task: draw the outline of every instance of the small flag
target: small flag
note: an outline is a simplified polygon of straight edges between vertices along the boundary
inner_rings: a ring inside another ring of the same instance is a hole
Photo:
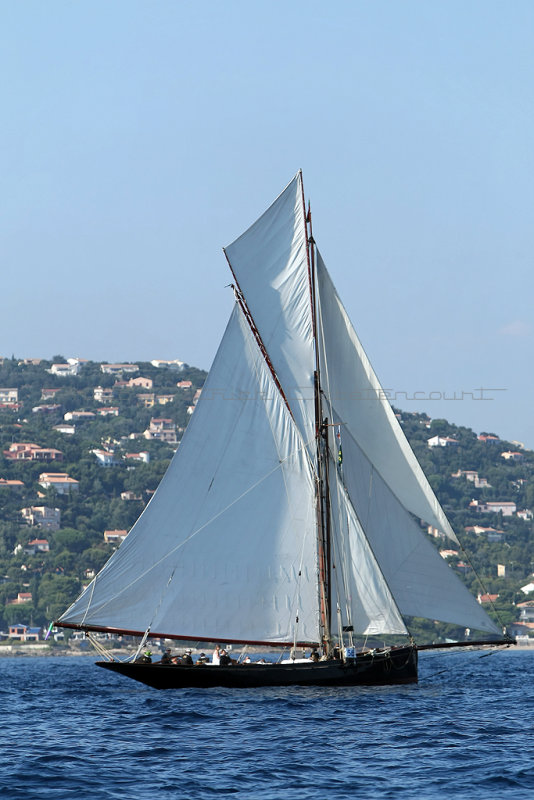
[[[48,629],[44,638],[44,641],[46,641],[49,637],[53,627],[53,622],[49,625]]]
[[[338,426],[337,436],[338,442],[338,465],[341,465],[343,460],[342,455],[341,436],[340,431],[340,427]]]

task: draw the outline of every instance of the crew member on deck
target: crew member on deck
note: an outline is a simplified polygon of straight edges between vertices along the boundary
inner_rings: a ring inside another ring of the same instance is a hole
[[[220,666],[228,666],[232,664],[233,662],[229,655],[227,653],[224,649],[220,651],[220,660],[219,662]]]
[[[213,652],[212,659],[212,663],[216,665],[219,665],[220,661],[220,645],[216,644]]]
[[[151,652],[150,650],[146,650],[140,657],[136,659],[137,664],[138,663],[148,663],[146,664],[152,663]]]
[[[192,650],[191,649],[187,649],[181,659],[182,664],[187,665],[193,665],[193,660],[191,654],[192,654]]]

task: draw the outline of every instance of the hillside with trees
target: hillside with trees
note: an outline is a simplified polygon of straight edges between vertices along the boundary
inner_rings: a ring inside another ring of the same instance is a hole
[[[531,584],[534,567],[534,452],[525,449],[521,443],[501,440],[496,433],[476,433],[471,429],[454,425],[443,419],[431,419],[424,414],[396,412],[411,446],[461,543],[460,547],[430,530],[429,535],[452,567],[474,595],[481,598],[483,602],[490,600],[486,595],[495,596],[484,606],[489,614],[515,635],[529,635],[528,625],[513,625],[526,616],[517,605],[528,602],[529,594],[521,589]],[[429,631],[429,623],[421,623],[414,628]],[[460,634],[458,630],[451,625],[448,629],[452,637]],[[439,443],[429,446],[437,438]]]
[[[50,372],[54,364],[67,364],[65,357],[60,356],[35,364],[7,358],[0,367],[0,579],[0,630],[5,632],[11,623],[45,627],[67,607],[105,562],[117,544],[117,540],[104,541],[104,531],[128,531],[156,489],[178,445],[207,373],[183,364],[179,369],[139,362],[135,371],[105,374],[100,363],[82,362],[77,374],[55,375]],[[64,493],[62,487],[41,486],[42,475],[65,474],[76,483]],[[41,520],[36,511],[31,526],[24,520],[22,509],[51,509],[52,519]],[[10,457],[17,444],[38,445],[40,452],[21,451],[20,458]],[[95,453],[108,454],[112,466],[105,466]],[[99,388],[108,389],[104,402],[95,399]],[[144,385],[126,384],[142,377]],[[75,419],[79,411],[87,413],[80,419]],[[163,427],[153,420],[164,420]]]
[[[180,362],[141,362],[123,365],[109,365],[57,356],[49,361],[6,359],[0,364],[0,436],[2,448],[0,475],[0,632],[17,623],[46,628],[74,599],[106,561],[149,501],[175,452],[195,406],[207,374]],[[427,533],[474,595],[495,594],[494,605],[503,624],[510,626],[521,618],[517,604],[529,599],[521,588],[530,583],[534,565],[534,453],[513,442],[501,441],[496,434],[481,434],[425,415],[396,412],[411,445],[467,553],[431,530]],[[414,620],[413,630],[432,636],[432,623]]]

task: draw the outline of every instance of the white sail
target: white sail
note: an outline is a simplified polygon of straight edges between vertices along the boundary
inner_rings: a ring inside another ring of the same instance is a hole
[[[497,628],[450,569],[411,518],[412,514],[441,530],[457,543],[456,537],[405,436],[337,294],[320,255],[317,250],[317,323],[322,387],[326,400],[336,411],[329,421],[341,423],[344,438],[350,436],[356,442],[375,479],[374,494],[368,499],[369,481],[356,464],[352,481],[348,482],[351,504],[359,518],[373,505],[377,520],[364,524],[365,536],[353,522],[351,538],[354,552],[372,547],[379,563],[370,567],[364,579],[367,586],[380,586],[384,576],[402,613],[453,622],[470,627],[496,632]],[[304,246],[305,228],[301,179],[298,174],[267,211],[226,252],[272,363],[304,437],[309,441],[314,423],[313,390],[314,359],[308,268]],[[390,502],[386,516],[374,497],[382,484]],[[390,625],[397,632],[398,621],[371,622],[372,613],[362,610],[362,620],[369,614],[368,628]],[[352,583],[351,598],[358,598],[357,584],[361,587],[363,575],[357,575]],[[349,476],[351,465],[345,463],[345,473]],[[412,555],[404,561],[399,554]]]
[[[347,492],[333,463],[331,468],[332,548],[333,552],[332,587],[332,596],[337,598],[345,625],[351,623],[355,633],[367,635],[396,634],[408,634],[406,627],[351,503]],[[336,620],[333,612],[334,631],[336,627]]]
[[[385,579],[402,614],[444,621],[499,634],[497,627],[429,542],[411,515],[432,523],[457,543],[456,537],[405,437],[337,294],[321,257],[317,254],[321,375],[331,422],[338,425],[341,431],[344,479],[353,506]]]
[[[328,621],[321,620],[317,518],[317,475],[323,459],[317,459],[314,384],[317,351],[321,376],[323,415],[342,428],[343,469],[330,464],[331,558],[331,628],[341,636],[335,604],[339,602],[341,623],[362,634],[407,633],[402,614],[436,619],[498,634],[498,629],[426,539],[414,517],[427,521],[456,541],[456,537],[400,427],[321,260],[317,253],[315,339],[305,214],[300,172],[259,220],[225,250],[238,285],[239,298],[196,409],[178,451],[154,497],[121,546],[82,595],[61,618],[59,624],[157,634],[214,641],[286,643],[319,641]],[[330,451],[335,455],[335,441],[330,427]]]
[[[438,528],[456,543],[457,539],[414,454],[394,414],[390,404],[367,357],[335,289],[322,259],[318,253],[317,273],[321,335],[322,367],[322,384],[339,416],[337,420],[351,435],[404,507],[419,518]]]
[[[201,397],[182,442],[153,499],[112,558],[59,622],[85,626],[157,633],[211,640],[238,641],[292,642],[297,614],[299,618],[297,636],[301,641],[319,642],[319,627],[314,480],[305,447],[241,312],[235,308]]]
[[[265,213],[244,233],[225,249],[228,260],[251,313],[302,435],[314,447],[315,414],[314,409],[314,367],[315,363],[309,271],[308,266],[306,228],[302,190],[302,179],[299,172]]]
[[[453,623],[474,629],[499,634],[498,628],[429,541],[413,518],[400,503],[348,432],[346,430],[342,436],[343,479],[348,493],[358,513],[358,520],[396,603],[402,614]]]

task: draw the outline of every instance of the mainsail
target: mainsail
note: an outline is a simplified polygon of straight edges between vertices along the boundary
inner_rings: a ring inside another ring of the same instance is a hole
[[[276,387],[242,313],[236,305],[197,406],[179,448],[152,500],[119,548],[82,595],[59,621],[83,627],[157,633],[186,638],[230,641],[291,642],[297,615],[300,641],[318,642],[317,558],[315,537],[314,482],[308,455],[289,412]]]
[[[343,628],[362,634],[408,633],[402,615],[425,617],[499,634],[499,630],[440,557],[417,523],[422,519],[457,540],[410,447],[369,362],[318,253],[316,275],[309,262],[310,242],[300,172],[259,220],[225,250],[236,284],[236,305],[196,409],[177,452],[154,497],[124,541],[90,585],[58,622],[87,629],[126,631],[200,640],[258,643],[320,642],[325,630],[317,511],[319,476],[317,430],[328,431],[326,451],[330,477],[328,510],[330,543],[328,587],[333,637],[341,638]],[[336,463],[335,426],[340,432],[343,448],[343,465]],[[320,398],[326,421],[317,419],[317,374],[321,374]]]

